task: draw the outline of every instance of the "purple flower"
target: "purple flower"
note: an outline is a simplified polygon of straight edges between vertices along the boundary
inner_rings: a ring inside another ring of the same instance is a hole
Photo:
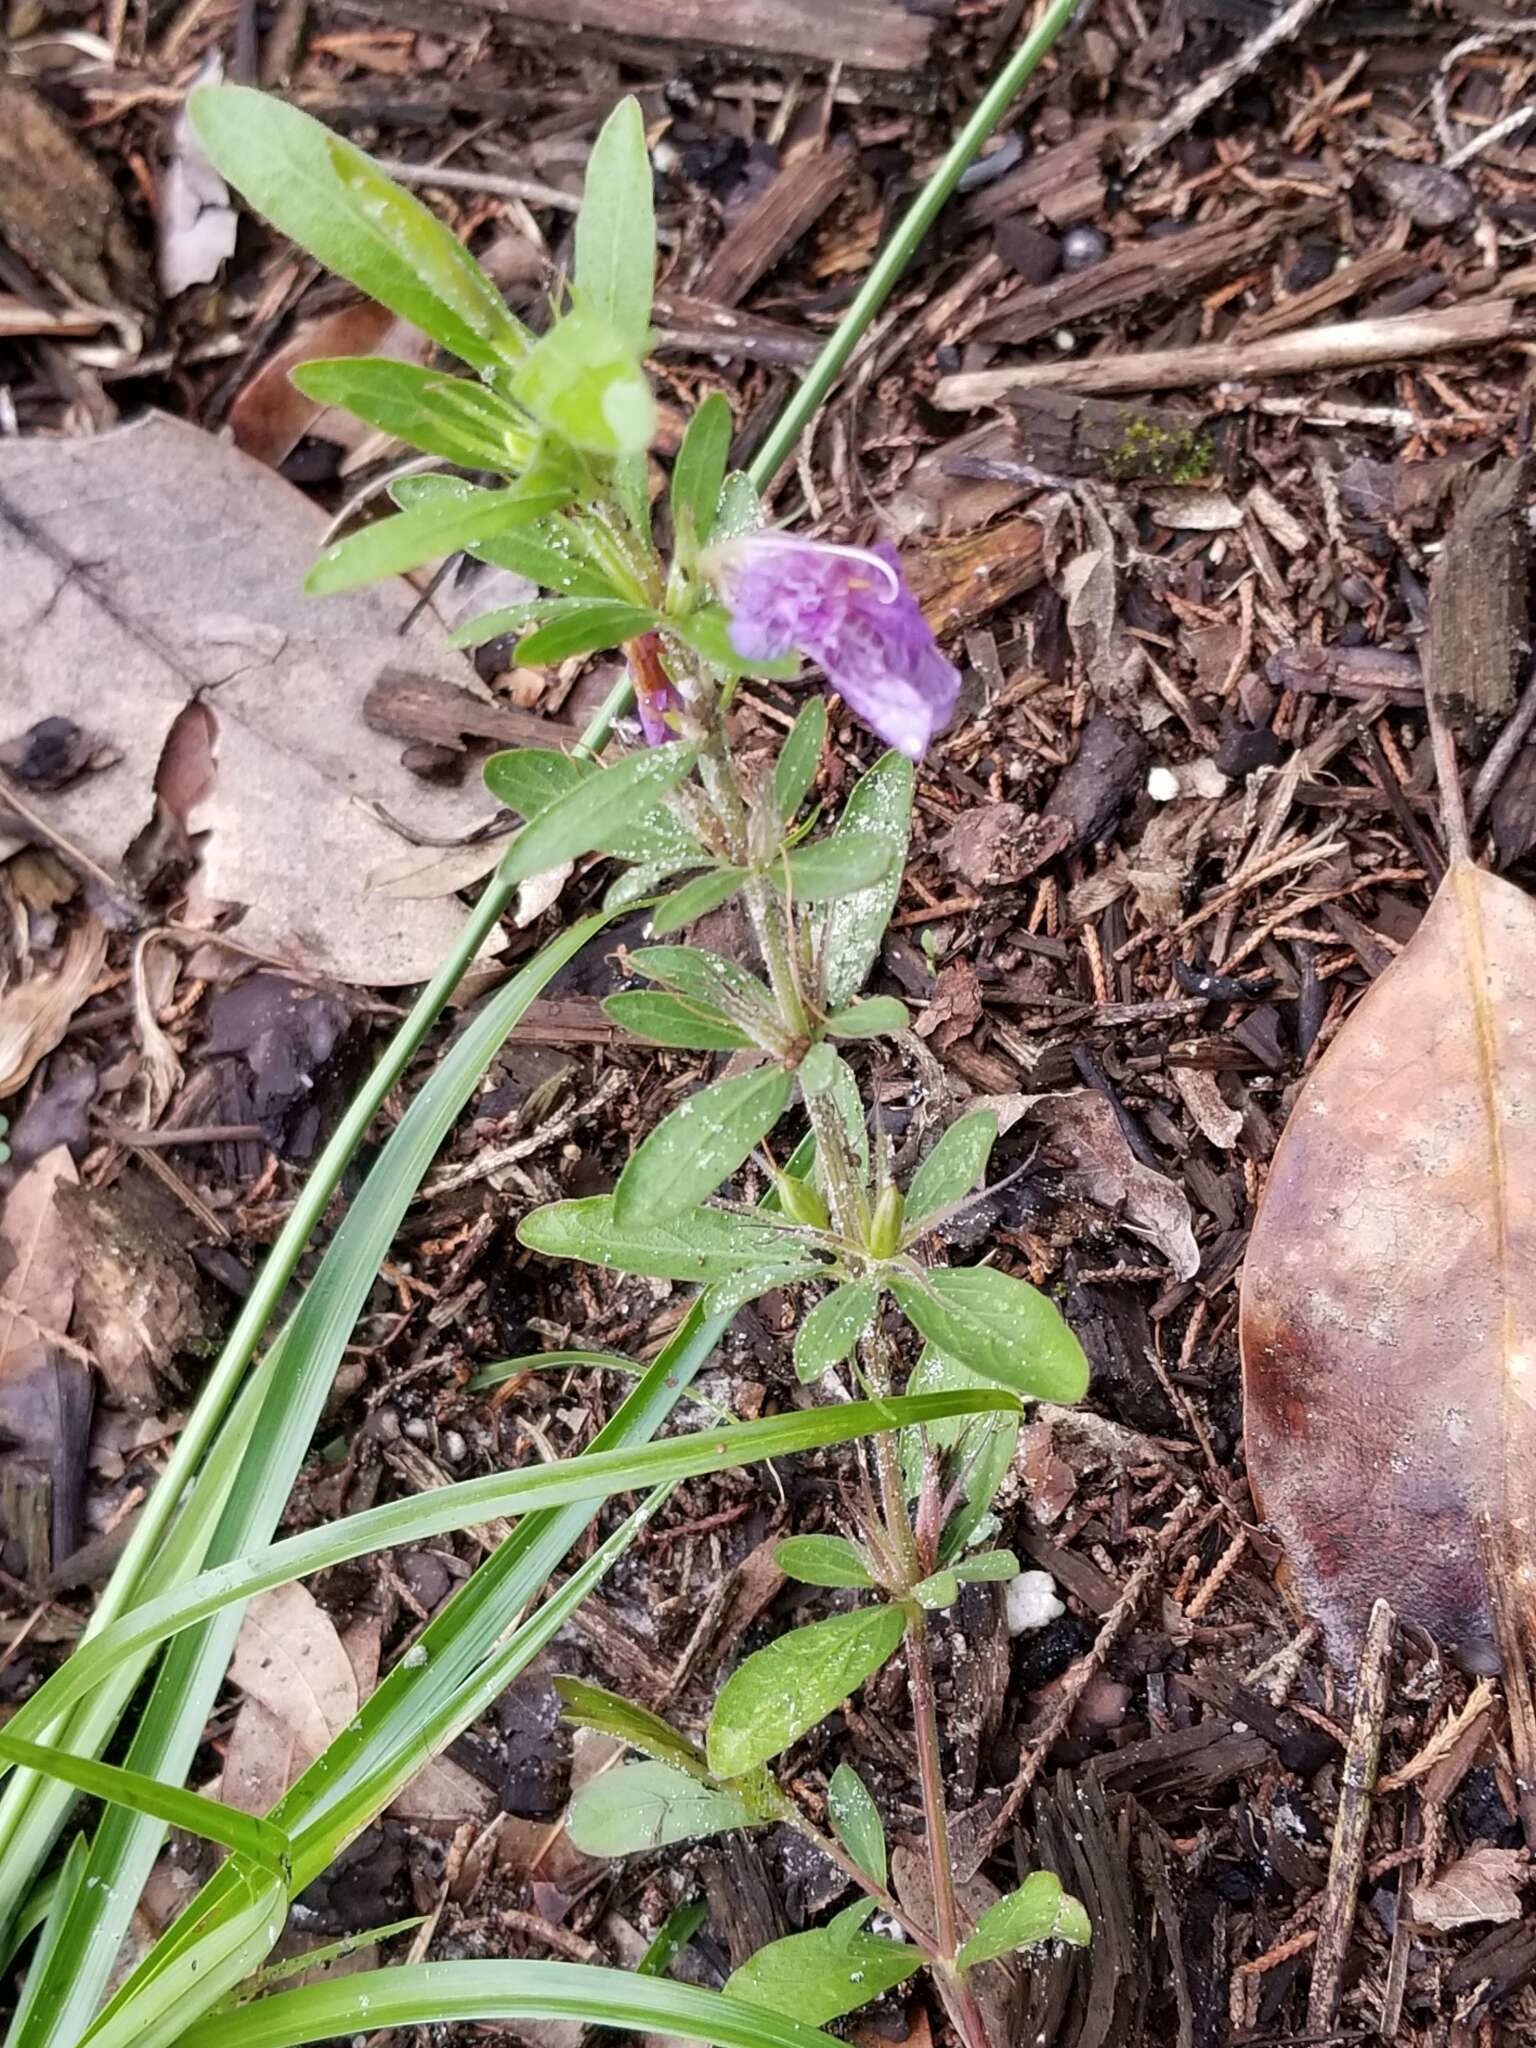
[[[683,710],[682,699],[666,673],[662,660],[662,645],[658,633],[648,632],[626,642],[625,651],[634,686],[636,706],[645,740],[652,746],[662,744],[677,736],[670,716]]]
[[[897,551],[884,542],[867,549],[845,548],[768,531],[736,539],[717,551],[711,569],[732,614],[729,636],[744,660],[778,659],[796,649],[817,664],[849,706],[891,745],[916,760],[952,714],[959,689],[959,671],[939,653],[933,633],[901,575]]]

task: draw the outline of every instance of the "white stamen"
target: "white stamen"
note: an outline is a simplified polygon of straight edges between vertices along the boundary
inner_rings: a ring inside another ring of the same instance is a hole
[[[793,551],[811,550],[861,563],[874,570],[887,586],[880,601],[893,602],[901,596],[901,583],[898,575],[882,557],[868,549],[816,540],[808,540],[770,528],[742,536],[738,541],[728,543],[721,552],[741,548]]]

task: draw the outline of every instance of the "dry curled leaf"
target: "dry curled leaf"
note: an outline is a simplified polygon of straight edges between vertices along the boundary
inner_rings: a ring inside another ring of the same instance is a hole
[[[69,933],[60,964],[51,971],[35,973],[0,995],[0,1099],[15,1095],[27,1082],[39,1062],[61,1042],[77,1009],[81,1006],[104,965],[108,941],[104,927],[89,913]]]
[[[1414,1887],[1410,1897],[1410,1912],[1414,1921],[1443,1931],[1480,1923],[1501,1923],[1520,1919],[1522,1908],[1519,1886],[1531,1873],[1524,1852],[1484,1844],[1475,1849],[1445,1870],[1432,1884]]]
[[[1536,1467],[1536,906],[1518,889],[1460,860],[1451,867],[1414,938],[1367,992],[1303,1089],[1276,1153],[1247,1254],[1241,1309],[1248,1466],[1257,1501],[1284,1546],[1307,1608],[1321,1624],[1335,1662],[1350,1668],[1373,1600],[1381,1596],[1476,1668],[1492,1669],[1496,1655],[1479,1531],[1485,1516],[1528,1597],[1536,1569],[1532,1514]]]

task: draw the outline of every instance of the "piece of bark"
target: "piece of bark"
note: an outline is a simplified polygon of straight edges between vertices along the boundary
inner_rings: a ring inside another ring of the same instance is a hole
[[[1170,407],[1150,407],[1048,390],[1021,393],[1010,399],[1019,454],[1038,469],[1065,476],[1103,476],[1118,481],[1175,479],[1210,467],[1209,449],[1202,446],[1202,413]]]
[[[1514,705],[1519,669],[1528,651],[1530,536],[1526,515],[1531,475],[1530,455],[1524,453],[1494,470],[1474,486],[1458,510],[1432,572],[1430,596],[1429,667],[1438,697],[1459,702],[1481,718],[1503,718]]]
[[[1225,380],[1259,380],[1318,371],[1347,370],[1527,339],[1536,333],[1536,322],[1513,297],[1473,301],[1446,309],[1387,318],[1338,323],[1250,343],[1219,343],[1175,349],[1105,354],[1076,363],[1042,362],[949,375],[937,381],[931,401],[940,409],[968,411],[1003,401],[1011,392],[1048,386],[1060,390],[1102,394],[1202,388]]]
[[[1360,1661],[1352,1729],[1341,1777],[1340,1798],[1317,1946],[1315,1950],[1307,2016],[1308,2030],[1323,2037],[1332,2031],[1337,2013],[1347,1951],[1354,1924],[1390,1686],[1393,1613],[1386,1600],[1377,1600],[1372,1608]]]
[[[525,23],[554,24],[564,32],[594,30],[630,38],[686,43],[771,56],[796,57],[861,69],[904,72],[921,68],[929,56],[932,22],[895,0],[841,0],[833,7],[820,0],[488,0],[488,11]]]
[[[1008,801],[980,806],[962,815],[934,846],[944,865],[972,888],[1016,885],[1067,848],[1071,830],[1059,820],[1034,816],[1021,803]]]
[[[1397,704],[1418,705],[1424,701],[1422,673],[1417,656],[1385,649],[1365,647],[1302,645],[1277,651],[1265,664],[1265,675],[1272,684],[1283,690],[1308,694],[1331,694],[1362,701],[1380,695]]]
[[[734,307],[820,217],[843,189],[856,166],[855,154],[848,146],[835,146],[802,155],[785,164],[725,236],[708,260],[696,283],[697,295],[725,307]]]
[[[1027,289],[1001,304],[976,332],[983,341],[1024,343],[1054,328],[1133,306],[1155,296],[1180,297],[1206,278],[1241,272],[1263,258],[1283,235],[1311,227],[1326,215],[1323,206],[1311,204],[1287,212],[1273,207],[1247,211],[1231,222],[1133,242],[1085,270],[1065,273],[1044,286]]]
[[[1414,225],[1430,231],[1451,228],[1470,214],[1476,201],[1467,180],[1438,166],[1384,157],[1366,165],[1364,177],[1380,196]]]
[[[0,231],[23,258],[47,276],[59,278],[92,309],[126,303],[142,310],[153,304],[154,293],[145,256],[131,231],[114,184],[95,157],[85,150],[51,107],[19,79],[0,81]]]
[[[1423,267],[1420,256],[1406,253],[1407,221],[1400,219],[1376,247],[1342,266],[1308,289],[1284,296],[1271,306],[1240,321],[1232,339],[1247,341],[1297,329],[1372,290]]]
[[[563,747],[577,738],[576,728],[564,722],[475,695],[443,678],[391,666],[370,687],[363,704],[363,721],[374,731],[410,742],[424,742],[462,752],[466,739],[483,739],[514,747]]]
[[[1081,733],[1077,755],[1062,772],[1043,809],[1048,817],[1062,821],[1070,831],[1065,851],[1076,851],[1102,837],[1140,786],[1149,750],[1143,736],[1131,727],[1103,712],[1089,719]]]
[[[657,294],[653,310],[658,331],[656,353],[703,353],[791,367],[803,367],[815,359],[822,345],[820,337],[750,312],[732,308],[692,294],[668,291]]]
[[[1044,577],[1043,536],[1039,522],[1024,515],[1008,519],[979,533],[934,543],[908,556],[904,572],[935,634],[948,636],[978,622],[1001,603],[1038,584]]]
[[[1107,148],[1122,131],[1125,124],[1099,121],[1083,123],[1066,141],[1037,152],[989,186],[966,197],[959,210],[960,223],[966,231],[993,225],[1028,210],[1041,210],[1056,225],[1072,224],[1061,217],[1061,209],[1069,194],[1103,186],[1102,167]]]

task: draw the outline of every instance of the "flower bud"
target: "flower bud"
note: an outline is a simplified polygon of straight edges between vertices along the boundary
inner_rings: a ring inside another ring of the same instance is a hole
[[[900,1190],[892,1183],[887,1183],[879,1197],[871,1221],[868,1239],[868,1249],[874,1257],[883,1259],[893,1257],[900,1246],[904,1212],[904,1201]]]
[[[830,1225],[827,1207],[821,1195],[810,1183],[787,1173],[779,1173],[776,1177],[776,1187],[782,1211],[789,1220],[797,1224],[824,1230]]]

